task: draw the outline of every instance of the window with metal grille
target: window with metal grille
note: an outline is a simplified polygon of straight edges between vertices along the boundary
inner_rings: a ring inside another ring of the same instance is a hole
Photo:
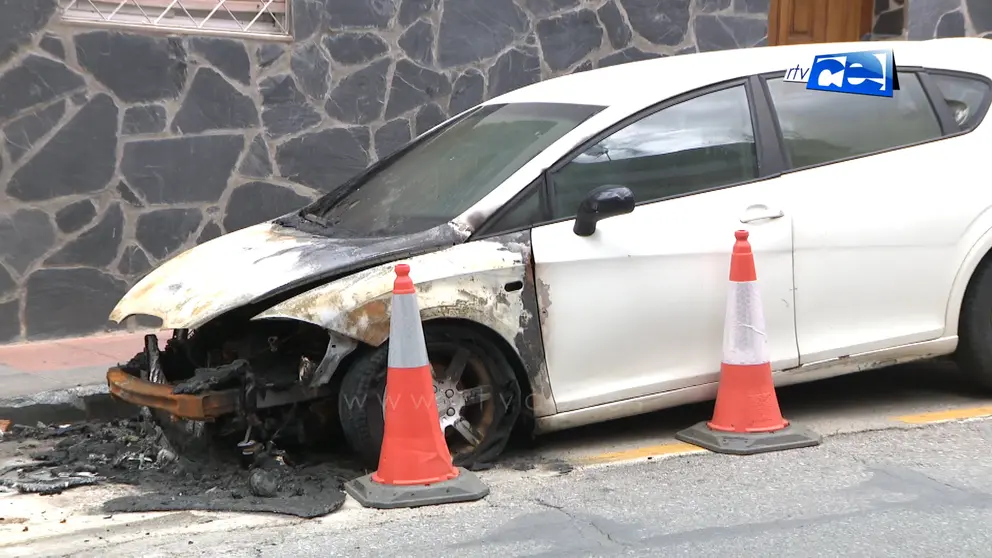
[[[61,0],[62,19],[67,22],[93,25],[147,29],[160,29],[165,31],[217,35],[253,36],[263,38],[287,38],[291,36],[288,20],[290,0]]]

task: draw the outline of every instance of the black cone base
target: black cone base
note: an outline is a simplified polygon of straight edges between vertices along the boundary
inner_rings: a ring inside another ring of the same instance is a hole
[[[453,479],[428,485],[393,486],[379,483],[374,481],[371,474],[353,480],[345,484],[345,491],[365,507],[381,509],[407,508],[434,505],[475,501],[487,496],[491,490],[474,474],[459,466],[459,475]]]
[[[716,453],[740,455],[746,455],[816,446],[821,444],[822,439],[820,435],[806,428],[792,424],[781,430],[767,433],[747,433],[743,434],[723,432],[710,429],[705,421],[676,433],[675,438],[680,441],[698,446]]]

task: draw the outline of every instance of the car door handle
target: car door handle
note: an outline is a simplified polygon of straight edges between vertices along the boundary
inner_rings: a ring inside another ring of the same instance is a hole
[[[764,205],[753,205],[746,210],[744,215],[740,220],[741,223],[749,223],[762,220],[770,220],[780,218],[784,216],[784,212],[783,211],[770,208]]]

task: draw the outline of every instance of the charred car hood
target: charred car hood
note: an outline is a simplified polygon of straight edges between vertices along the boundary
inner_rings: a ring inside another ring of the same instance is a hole
[[[404,257],[417,255],[460,243],[464,238],[453,227],[446,225],[417,234],[384,238],[333,238],[270,222],[266,222],[225,235],[188,250],[162,264],[138,282],[118,303],[109,316],[118,323],[132,315],[148,315],[161,318],[165,329],[195,328],[231,310],[268,299],[300,286],[315,285],[339,275]]]

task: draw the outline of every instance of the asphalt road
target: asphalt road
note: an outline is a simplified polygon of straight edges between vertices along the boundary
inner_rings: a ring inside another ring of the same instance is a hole
[[[108,516],[97,508],[100,502],[135,489],[109,486],[79,488],[56,496],[0,495],[0,556],[204,556],[324,557],[329,556],[660,556],[809,557],[822,556],[915,557],[992,555],[992,466],[989,461],[992,420],[985,418],[956,422],[919,425],[940,418],[944,409],[957,409],[949,417],[992,416],[990,401],[946,367],[928,363],[779,390],[785,415],[826,435],[820,447],[744,457],[708,453],[678,454],[669,434],[709,414],[713,404],[689,407],[557,434],[522,454],[573,463],[577,468],[563,474],[548,466],[521,472],[510,467],[479,473],[493,491],[483,502],[406,510],[375,511],[361,508],[352,500],[332,515],[309,521],[280,516],[181,512]]]
[[[496,472],[486,476],[493,493],[483,502],[409,510],[373,511],[351,505],[335,514],[311,522],[253,517],[248,525],[222,521],[213,527],[205,517],[164,517],[141,524],[117,525],[120,529],[148,535],[114,542],[114,526],[90,532],[84,541],[37,540],[28,551],[34,556],[232,556],[301,557],[356,556],[525,556],[560,557],[593,556],[782,557],[889,556],[897,557],[987,556],[992,542],[992,469],[988,461],[992,438],[992,421],[974,421],[833,436],[818,448],[743,457],[702,454],[578,469],[566,474],[514,477]]]

